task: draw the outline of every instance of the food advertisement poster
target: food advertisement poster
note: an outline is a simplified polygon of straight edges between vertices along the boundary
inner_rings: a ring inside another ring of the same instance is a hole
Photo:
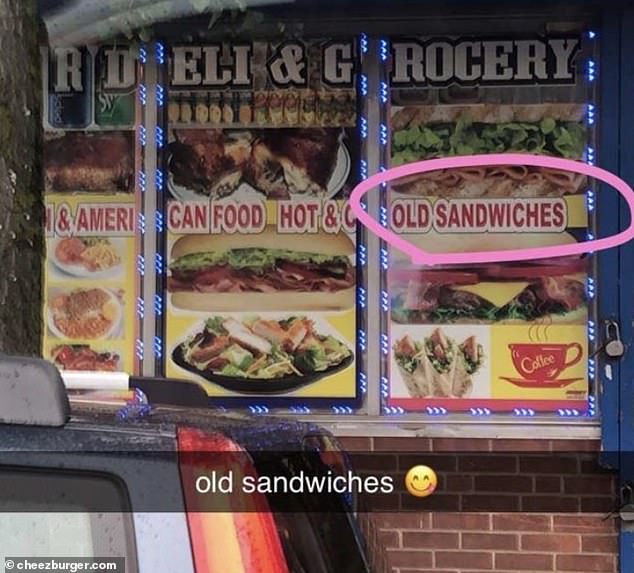
[[[401,252],[391,249],[387,283],[390,300],[389,332],[390,338],[388,405],[418,412],[437,405],[451,412],[482,408],[492,411],[511,411],[517,407],[549,412],[561,408],[585,409],[589,393],[587,323],[590,306],[585,287],[591,267],[587,256],[504,263],[424,267],[414,266]],[[391,45],[389,112],[390,142],[386,163],[389,167],[439,157],[506,152],[540,154],[580,161],[592,161],[593,132],[587,121],[592,92],[583,72],[589,53],[580,34],[550,35],[528,38],[393,38]],[[594,183],[579,174],[537,167],[503,165],[434,171],[393,181],[389,191],[390,228],[421,248],[433,252],[465,252],[552,246],[586,240],[589,218],[586,209],[586,192]]]
[[[357,133],[356,51],[354,40],[324,40],[173,46],[169,50],[168,144],[165,171],[169,199],[166,206],[167,256],[166,375],[198,382],[211,398],[233,400],[246,398],[341,401],[357,398],[356,221],[346,201],[358,180],[360,145]]]
[[[136,55],[132,48],[119,46],[95,48],[61,48],[43,51],[43,69],[45,90],[44,181],[46,204],[47,259],[46,263],[44,356],[61,369],[134,372],[136,307],[136,264],[135,147],[134,140],[136,69]]]

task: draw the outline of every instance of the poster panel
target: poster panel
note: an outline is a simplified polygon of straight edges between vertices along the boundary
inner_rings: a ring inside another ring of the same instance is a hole
[[[124,371],[133,374],[136,322],[136,282],[135,127],[136,52],[128,46],[43,49],[44,98],[44,179],[47,249],[45,273],[45,319],[44,357],[54,362],[60,369]]]
[[[590,266],[588,256],[518,262],[427,267],[413,266],[401,252],[391,249],[387,283],[390,298],[389,323],[390,344],[388,405],[415,411],[437,406],[450,411],[511,411],[517,408],[551,412],[559,408],[586,408],[589,390],[587,371],[588,348],[587,327],[589,301],[585,289]],[[589,53],[580,33],[523,38],[502,37],[394,38],[391,42],[392,54],[388,119],[390,131],[389,167],[438,157],[507,152],[539,154],[588,162],[594,134],[587,124],[588,104],[593,94],[582,72]],[[399,179],[389,189],[390,228],[423,249],[434,252],[468,252],[559,245],[586,240],[589,219],[586,209],[586,192],[594,184],[579,174],[537,167],[501,165],[437,171]]]
[[[356,399],[357,322],[356,301],[357,271],[356,256],[357,226],[346,199],[358,181],[360,145],[357,128],[356,51],[353,40],[263,42],[173,46],[169,50],[168,145],[165,168],[168,199],[166,207],[167,246],[166,319],[166,376],[197,381],[215,401],[249,399],[341,402]]]

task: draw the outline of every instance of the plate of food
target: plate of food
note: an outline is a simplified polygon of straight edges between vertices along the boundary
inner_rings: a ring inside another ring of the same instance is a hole
[[[115,372],[121,370],[120,357],[118,353],[107,351],[99,351],[86,344],[64,344],[58,345],[51,349],[50,356],[56,366],[61,370],[88,371],[102,371]]]
[[[349,344],[340,340],[326,324],[318,324],[305,316],[298,315],[275,319],[255,315],[240,317],[214,316],[208,319],[172,351],[172,359],[180,368],[207,381],[239,393],[276,394],[291,391],[348,368],[353,363],[354,355]]]
[[[121,272],[122,260],[121,254],[125,248],[124,239],[112,239],[104,237],[70,237],[53,239],[49,244],[50,259],[53,265],[64,274],[80,278],[110,278]]]
[[[253,198],[286,200],[327,199],[334,197],[345,185],[351,170],[351,156],[343,141],[343,132],[337,128],[311,129],[288,129],[230,132],[219,130],[175,130],[168,160],[168,187],[174,198],[183,201],[217,200],[229,197],[233,200],[248,200]]]
[[[56,338],[72,340],[92,340],[113,338],[118,335],[122,320],[123,310],[121,301],[115,293],[107,289],[98,287],[94,288],[80,288],[72,290],[55,290],[50,293],[47,305],[47,321],[49,329]]]

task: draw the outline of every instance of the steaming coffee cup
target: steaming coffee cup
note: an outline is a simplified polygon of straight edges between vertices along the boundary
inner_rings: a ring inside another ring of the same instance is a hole
[[[581,360],[583,353],[583,347],[578,343],[563,344],[535,343],[508,344],[510,350],[513,363],[518,373],[525,379],[543,381],[556,379],[562,371],[576,364]]]

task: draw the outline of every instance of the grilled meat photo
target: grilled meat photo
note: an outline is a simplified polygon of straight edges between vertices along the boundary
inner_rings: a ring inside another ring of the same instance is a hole
[[[242,178],[242,171],[250,153],[250,137],[249,133],[243,133],[238,137],[230,137],[224,134],[222,130],[179,130],[174,133],[176,140],[171,147],[170,169],[176,184],[190,189],[204,195],[214,197],[221,197],[232,194],[240,183]]]
[[[121,192],[132,193],[134,188],[134,147],[133,134],[129,132],[95,133],[68,132],[62,136],[48,139],[44,144],[45,192]]]

